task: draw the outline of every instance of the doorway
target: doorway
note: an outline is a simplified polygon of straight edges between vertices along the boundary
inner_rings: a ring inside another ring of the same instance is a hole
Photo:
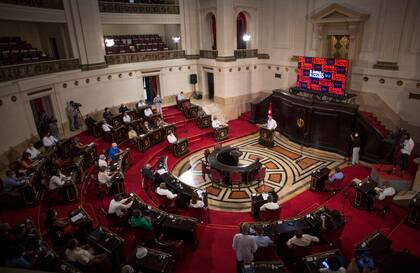
[[[156,97],[156,95],[160,94],[159,81],[159,77],[157,76],[145,76],[143,78],[144,98],[147,103],[152,103],[154,98]]]
[[[52,56],[49,56],[53,59],[60,59],[60,56],[57,44],[56,38],[52,37],[50,37],[49,40],[51,51]]]
[[[211,100],[215,99],[214,98],[214,74],[209,72],[205,72],[207,73],[207,81],[208,87],[207,85],[208,91],[208,98]]]
[[[54,111],[51,100],[50,95],[30,100],[30,104],[37,131],[41,139],[48,131],[53,135],[58,135],[57,121],[54,114]]]

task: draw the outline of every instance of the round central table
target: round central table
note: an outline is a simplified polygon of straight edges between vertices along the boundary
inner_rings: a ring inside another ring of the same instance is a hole
[[[211,168],[217,170],[221,174],[223,178],[223,182],[228,185],[231,183],[229,179],[230,173],[240,173],[242,178],[242,183],[251,183],[258,172],[262,165],[258,160],[248,165],[239,165],[239,157],[243,154],[239,149],[234,147],[227,146],[220,149],[214,151],[209,154],[208,159],[208,163]]]

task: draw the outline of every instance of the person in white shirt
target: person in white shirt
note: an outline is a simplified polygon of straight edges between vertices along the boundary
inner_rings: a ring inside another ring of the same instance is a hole
[[[408,132],[406,132],[404,136],[404,140],[402,144],[402,147],[400,151],[401,157],[401,176],[403,176],[405,171],[409,170],[408,169],[408,164],[409,158],[414,148],[415,144],[413,140]]]
[[[98,183],[102,185],[105,184],[109,189],[112,185],[112,181],[113,177],[118,173],[116,172],[112,173],[111,175],[109,174],[108,173],[105,167],[101,167],[99,172],[98,173]]]
[[[254,253],[257,251],[258,247],[254,236],[249,235],[250,227],[248,223],[244,223],[241,228],[242,232],[234,235],[232,245],[233,250],[235,250],[236,254],[236,262],[237,272],[242,272],[243,263],[251,263],[254,259]]]
[[[153,115],[153,112],[150,107],[146,108],[144,111],[144,115],[147,117],[149,117]]]
[[[126,124],[128,124],[132,122],[132,120],[130,116],[130,115],[127,114],[127,112],[124,112],[123,118],[123,122]]]
[[[108,168],[108,162],[106,160],[106,156],[104,154],[100,154],[99,157],[98,161],[98,165],[100,169],[103,167]]]
[[[30,143],[25,151],[30,154],[30,159],[33,160],[37,158],[41,153],[38,149],[36,149],[32,143]]]
[[[309,235],[310,234],[304,234],[300,231],[296,231],[295,234],[295,236],[288,240],[286,244],[290,248],[294,246],[305,247],[309,246],[310,245],[314,242],[318,242],[320,241],[318,237]]]
[[[216,118],[218,117],[213,117],[212,126],[213,129],[216,129],[223,126],[223,124]]]
[[[269,115],[268,118],[267,124],[267,128],[270,130],[275,130],[277,128],[277,124],[275,120],[273,119],[271,115]]]
[[[161,116],[162,114],[162,108],[161,103],[162,105],[162,99],[161,101],[160,95],[156,95],[156,96],[153,100],[153,102],[155,105],[157,111]]]
[[[58,143],[58,140],[53,136],[49,133],[46,133],[48,134],[44,136],[42,140],[44,147],[49,148],[53,147],[54,146]]]
[[[108,124],[106,120],[104,120],[102,126],[102,130],[106,133],[110,133],[113,127],[112,126]]]
[[[143,100],[140,100],[137,105],[138,108],[141,108],[147,105],[145,103]]]
[[[181,90],[180,94],[177,95],[177,99],[178,101],[185,100],[185,98],[183,93]]]
[[[171,130],[168,130],[168,134],[167,139],[170,144],[175,144],[177,143],[177,139],[176,137]]]
[[[111,200],[108,211],[108,214],[114,214],[114,212],[117,216],[122,217],[126,215],[123,210],[127,209],[131,207],[133,203],[132,197],[126,198],[123,199],[121,195],[120,194],[116,194],[112,200]]]
[[[173,193],[169,190],[166,188],[166,184],[162,182],[158,188],[156,188],[156,193],[161,196],[165,196],[169,199],[175,199],[178,195]]]
[[[111,272],[112,267],[109,259],[106,254],[93,255],[94,250],[87,245],[79,248],[79,243],[77,239],[71,239],[68,244],[68,246],[65,251],[65,255],[68,261],[72,262],[76,262],[89,267],[99,269],[95,271],[103,272],[107,272],[105,273]]]
[[[383,200],[387,197],[389,196],[393,196],[396,194],[396,190],[388,184],[384,184],[383,187],[375,187],[375,192],[378,194],[377,197],[379,200]]]
[[[200,198],[197,192],[195,191],[194,191],[191,198],[190,204],[189,206],[193,208],[201,208],[205,207],[205,205],[204,203]]]
[[[52,173],[52,177],[50,178],[49,185],[49,189],[51,190],[55,190],[65,185],[67,176],[63,175],[60,171],[53,170]]]
[[[275,202],[273,202],[273,198],[270,194],[267,199],[268,202],[264,204],[260,207],[260,211],[271,210],[276,210],[280,208],[279,204]]]
[[[328,268],[321,268],[320,267],[319,272],[324,273],[346,273],[346,269],[343,267],[342,266],[339,257],[336,255],[332,255],[327,258],[326,263],[328,264]]]
[[[146,133],[150,132],[152,129],[147,121],[144,122],[144,127],[146,131]]]

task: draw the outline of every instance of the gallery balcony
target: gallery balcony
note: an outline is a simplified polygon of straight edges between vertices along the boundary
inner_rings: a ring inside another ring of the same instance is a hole
[[[218,51],[216,50],[200,50],[200,58],[212,59],[216,59],[218,55]]]
[[[135,3],[129,3],[106,1],[98,1],[99,7],[100,12],[111,13],[123,13],[146,14],[179,14],[179,5],[174,1],[162,1],[163,4],[157,4]]]
[[[106,64],[111,65],[141,62],[153,61],[157,61],[173,59],[178,59],[185,58],[185,50],[167,50],[165,51],[153,51],[149,52],[129,53],[119,54],[105,55]]]

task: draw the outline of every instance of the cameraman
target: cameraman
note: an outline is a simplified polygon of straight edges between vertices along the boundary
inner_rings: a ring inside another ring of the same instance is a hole
[[[70,101],[67,105],[66,110],[67,116],[69,120],[70,126],[70,130],[73,131],[78,130],[79,128],[78,119],[79,121],[79,107],[82,105],[79,103],[75,103],[74,101]]]

